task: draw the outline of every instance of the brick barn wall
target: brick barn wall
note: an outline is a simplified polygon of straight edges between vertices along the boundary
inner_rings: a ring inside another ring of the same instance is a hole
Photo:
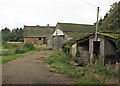
[[[43,38],[42,36],[40,41],[39,38],[35,37],[34,38],[32,37],[33,38],[27,37],[24,38],[24,43],[29,42],[33,43],[34,44],[42,44],[44,39]]]

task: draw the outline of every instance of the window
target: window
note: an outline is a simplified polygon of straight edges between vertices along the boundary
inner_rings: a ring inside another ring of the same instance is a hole
[[[41,37],[38,39],[41,40]]]

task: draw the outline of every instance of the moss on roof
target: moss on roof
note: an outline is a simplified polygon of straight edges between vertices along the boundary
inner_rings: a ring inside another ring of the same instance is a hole
[[[47,37],[51,36],[52,33],[55,27],[48,26],[50,27],[44,26],[24,26],[24,37]]]
[[[65,35],[66,35],[75,39],[79,39],[89,35],[92,33],[95,33],[96,29],[95,30],[96,26],[94,25],[81,24],[67,23],[58,23],[59,25],[62,29]]]
[[[116,38],[120,37],[120,34],[110,33],[99,33],[106,36],[108,36],[114,38],[118,39]]]
[[[76,40],[80,39],[89,35],[91,35],[91,33],[65,33],[66,35],[75,39]]]
[[[64,31],[68,31],[81,32],[89,33],[93,33],[97,30],[95,30],[95,25],[92,25],[80,24],[66,23],[58,23],[62,29]]]

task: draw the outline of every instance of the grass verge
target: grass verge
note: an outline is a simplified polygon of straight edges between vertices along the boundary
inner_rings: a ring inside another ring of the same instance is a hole
[[[2,56],[2,64],[4,64],[10,61],[20,57],[24,57],[23,56],[31,54],[37,51],[38,50],[31,50],[33,51],[29,51],[22,54],[16,54],[9,56]]]
[[[65,54],[61,51],[57,51],[57,53],[55,54],[50,55],[49,57],[45,58],[45,60],[49,65],[50,63],[50,72],[55,72],[63,74],[65,74],[70,77],[76,78],[77,82],[74,83],[77,84],[102,84],[100,85],[107,84],[115,84],[119,82],[117,82],[119,75],[117,71],[114,71],[110,69],[106,69],[106,68],[99,65],[89,65],[85,67],[81,67],[75,66],[71,64],[72,62],[71,58]]]
[[[83,68],[79,67],[77,67],[71,64],[72,60],[70,58],[69,59],[67,55],[60,51],[57,51],[57,54],[53,54],[46,58],[45,60],[49,65],[50,63],[51,69],[50,67],[50,72],[55,72],[63,74],[65,74],[69,77],[78,79],[76,80],[78,81],[74,84],[81,84],[79,83],[84,84],[96,84],[96,82],[93,82],[89,80],[85,79],[84,80],[85,70]]]

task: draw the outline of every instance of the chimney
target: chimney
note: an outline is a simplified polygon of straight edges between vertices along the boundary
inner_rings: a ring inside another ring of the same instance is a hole
[[[47,28],[49,28],[49,26],[51,25],[47,24]]]

